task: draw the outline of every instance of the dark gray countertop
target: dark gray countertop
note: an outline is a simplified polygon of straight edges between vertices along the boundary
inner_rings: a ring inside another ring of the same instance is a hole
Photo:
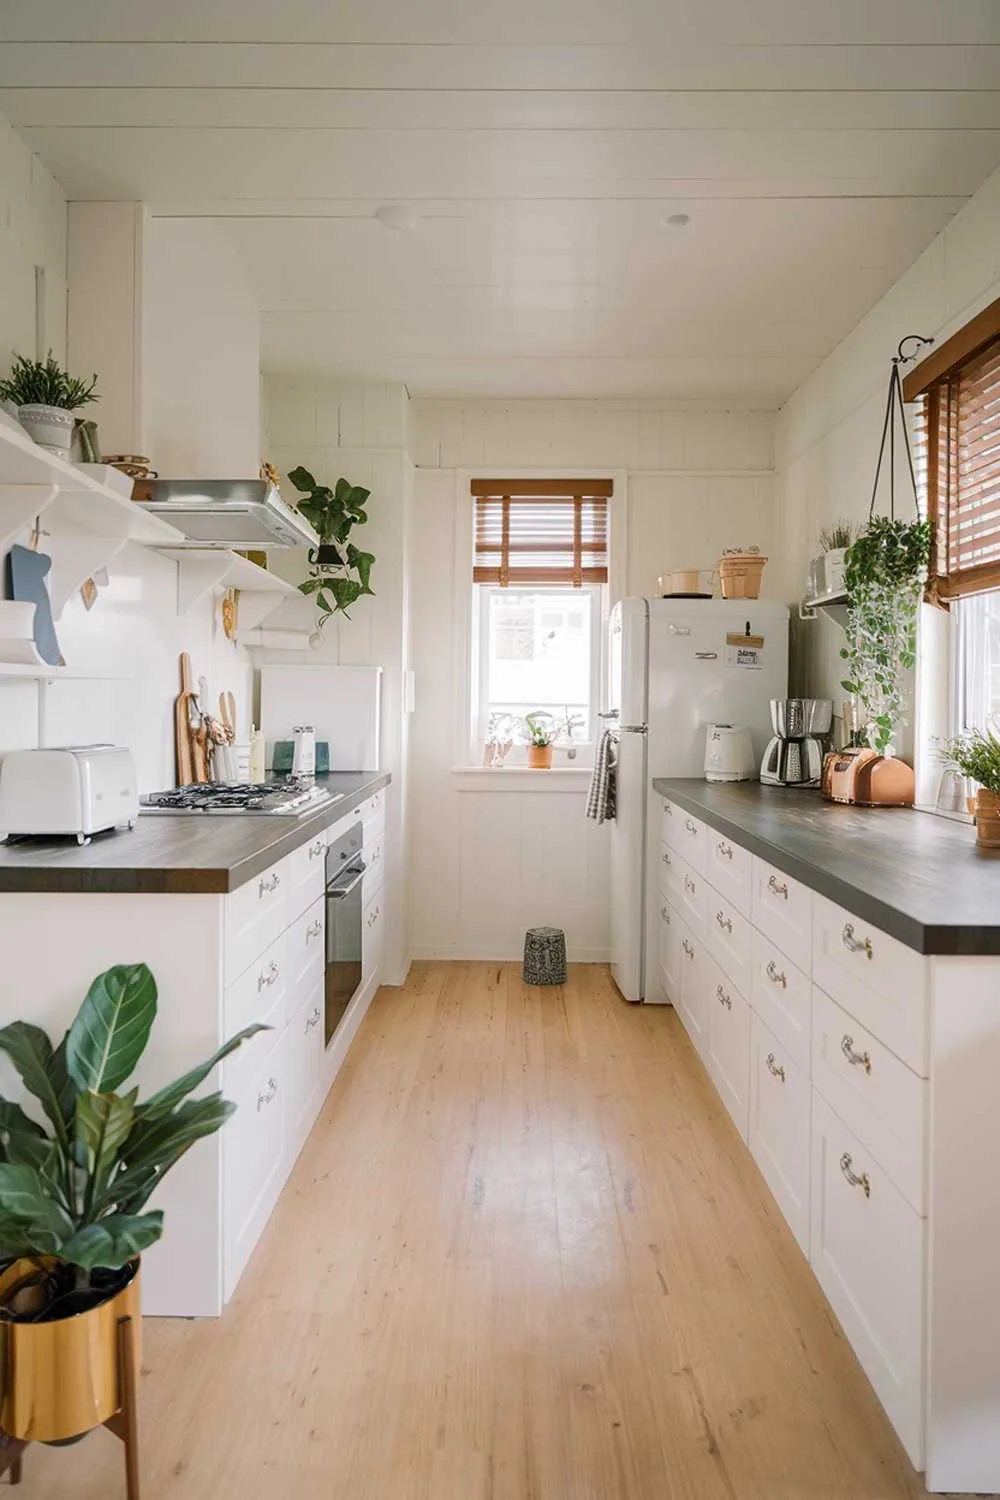
[[[656,778],[654,790],[797,879],[923,954],[1000,954],[1000,856],[977,848],[973,827],[910,809],[849,807],[823,801],[817,791],[773,787],[754,782],[711,784],[699,779]]]
[[[241,814],[222,816],[141,815],[135,829],[95,837],[91,844],[82,848],[68,840],[42,839],[0,846],[0,892],[180,893],[224,894],[234,890],[351,812],[358,802],[389,783],[388,772],[332,772],[316,780],[342,797],[301,818]]]

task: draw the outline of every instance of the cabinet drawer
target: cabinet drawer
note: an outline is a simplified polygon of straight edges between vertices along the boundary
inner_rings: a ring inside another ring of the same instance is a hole
[[[815,1090],[813,1096],[812,1268],[916,1469],[923,1469],[922,1391],[924,1362],[925,1225],[862,1144]]]
[[[326,830],[322,830],[283,861],[288,873],[288,887],[286,899],[286,923],[291,924],[322,894],[325,882],[325,860],[327,844]]]
[[[752,975],[752,930],[749,922],[728,898],[720,895],[709,886],[707,893],[707,916],[706,927],[708,948],[712,956],[732,983],[745,994],[749,994]]]
[[[693,930],[704,940],[708,910],[709,890],[706,879],[696,872],[694,868],[684,860],[680,860],[679,883],[680,908],[685,920]]]
[[[706,871],[710,884],[735,907],[745,918],[751,914],[753,860],[749,851],[710,827],[706,830],[707,844],[707,864]]]
[[[694,871],[704,876],[707,868],[707,842],[710,831],[705,824],[674,804],[673,810],[665,830],[665,837],[669,846],[677,851]]]
[[[287,1025],[286,1059],[287,1084],[284,1127],[284,1175],[290,1171],[312,1127],[321,1104],[320,1091],[324,1055],[323,1028],[324,991],[321,979],[291,1017]]]
[[[249,881],[228,896],[225,901],[224,929],[225,933],[225,980],[228,985],[246,970],[284,930],[287,924],[286,896],[288,881],[287,861],[282,860]]]
[[[658,942],[659,962],[661,981],[667,997],[676,1007],[678,1003],[681,953],[680,942],[680,920],[667,900],[661,899],[659,909],[659,938]]]
[[[807,1070],[810,1064],[811,987],[807,976],[755,927],[752,932],[752,978],[750,998],[753,1007],[784,1047]]]
[[[659,891],[666,899],[679,908],[682,900],[682,874],[683,862],[678,853],[665,843],[661,843],[659,854]]]
[[[751,1018],[750,1097],[747,1141],[752,1154],[794,1236],[805,1253],[809,1255],[810,1151],[810,1086],[807,1066],[791,1056],[756,1013]]]
[[[679,1000],[675,1000],[676,1008],[697,1051],[703,1056],[707,1053],[707,978],[706,965],[707,955],[702,940],[695,935],[689,925],[679,915],[675,918],[679,933]]]
[[[378,892],[366,905],[363,916],[362,939],[362,966],[363,978],[365,983],[381,969],[384,944],[384,895]]]
[[[237,1101],[237,1108],[222,1134],[223,1166],[224,1284],[227,1299],[232,1293],[273,1208],[283,1182],[283,1117],[285,1037],[253,1075]]]
[[[285,937],[283,933],[236,981],[225,989],[223,999],[224,1032],[227,1037],[249,1025],[259,1021],[283,1027],[286,1017],[287,982]]]
[[[710,956],[707,961],[708,1048],[707,1068],[722,1099],[744,1141],[747,1135],[749,1099],[749,1068],[750,1008],[744,996]]]
[[[367,826],[364,832],[363,857],[366,867],[364,890],[366,901],[383,887],[385,870],[384,859],[384,845],[385,841],[384,828],[370,836]]]
[[[811,970],[812,926],[812,890],[792,879],[777,868],[754,856],[753,871],[752,922],[765,934],[796,964],[808,974]]]
[[[929,1077],[929,961],[897,940],[818,894],[814,903],[814,977],[817,983],[898,1057],[922,1077]]]
[[[370,826],[374,828],[384,825],[385,815],[385,789],[382,789],[356,802],[352,810],[353,817],[361,819],[365,826],[366,835]]]
[[[812,1080],[815,1088],[864,1145],[919,1215],[926,1214],[925,1160],[928,1085],[825,993],[814,985],[812,1025]]]
[[[325,964],[325,899],[322,894],[298,919],[288,930],[286,937],[286,951],[288,994],[288,1014],[298,1008],[306,994],[311,992],[317,983],[322,984]]]

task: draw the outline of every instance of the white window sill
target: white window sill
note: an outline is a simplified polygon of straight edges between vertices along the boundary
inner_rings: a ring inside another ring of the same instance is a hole
[[[462,792],[501,792],[520,793],[527,792],[572,793],[585,794],[589,787],[592,771],[591,767],[557,766],[547,769],[513,765],[495,769],[484,767],[453,767],[451,772],[456,791]]]

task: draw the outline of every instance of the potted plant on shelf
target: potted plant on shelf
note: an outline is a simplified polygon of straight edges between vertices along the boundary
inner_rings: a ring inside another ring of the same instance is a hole
[[[15,353],[9,376],[0,382],[0,399],[16,407],[19,422],[35,443],[62,458],[69,458],[74,428],[73,413],[81,407],[97,400],[97,374],[86,381],[70,376],[61,368],[50,349],[45,360],[30,360]]]
[[[553,747],[563,728],[563,723],[546,711],[539,710],[525,716],[523,721],[524,731],[527,738],[527,762],[529,767],[542,769],[552,768]]]
[[[991,731],[984,732],[977,729],[944,743],[940,757],[945,768],[977,783],[973,814],[975,820],[977,843],[982,847],[992,849],[1000,848],[1000,739]]]
[[[350,539],[353,528],[368,521],[365,506],[371,492],[340,477],[334,489],[318,484],[313,475],[301,465],[289,472],[289,479],[304,497],[297,502],[298,508],[320,537],[320,548],[308,550],[310,577],[298,586],[303,593],[314,598],[319,614],[320,629],[338,611],[345,613],[363,595],[375,595],[369,584],[375,556],[358,548]]]
[[[919,520],[910,522],[875,515],[847,551],[845,582],[848,599],[847,646],[841,650],[849,675],[841,685],[857,699],[864,741],[882,756],[894,755],[894,739],[905,722],[907,675],[916,662],[917,622],[930,555],[931,523]]]
[[[216,1132],[236,1107],[217,1092],[189,1099],[217,1064],[263,1026],[244,1028],[207,1061],[140,1102],[137,1088],[121,1092],[144,1052],[157,1009],[156,983],[146,964],[115,966],[95,978],[73,1023],[57,1048],[41,1028],[20,1020],[0,1029],[0,1046],[40,1110],[31,1115],[18,1104],[0,1097],[0,1475],[10,1467],[18,1478],[21,1451],[29,1441],[65,1442],[105,1423],[126,1440],[128,1471],[136,1476],[134,1412],[129,1376],[138,1367],[140,1254],[162,1236],[163,1213],[145,1206],[166,1174],[196,1140]]]
[[[816,590],[818,595],[840,594],[845,591],[846,555],[854,539],[854,525],[846,519],[840,519],[820,531],[819,540],[820,556],[816,561],[818,572],[817,580],[821,586]]]

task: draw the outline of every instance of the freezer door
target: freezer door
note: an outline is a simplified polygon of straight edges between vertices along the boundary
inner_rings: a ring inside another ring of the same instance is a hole
[[[647,705],[648,606],[646,599],[628,598],[614,605],[609,621],[607,645],[607,700],[604,717],[611,724],[641,725],[646,723]]]
[[[616,984],[627,1001],[638,1002],[643,998],[644,910],[644,869],[645,865],[647,768],[646,737],[643,733],[624,732],[619,736],[616,796],[616,817],[611,826],[611,971]]]

